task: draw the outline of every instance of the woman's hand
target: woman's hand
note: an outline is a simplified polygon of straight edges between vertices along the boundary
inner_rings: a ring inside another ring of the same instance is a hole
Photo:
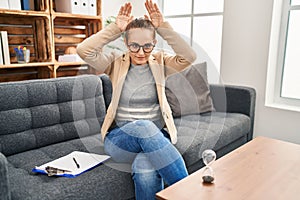
[[[132,21],[133,17],[132,15],[131,17],[131,13],[132,7],[130,3],[125,3],[120,9],[118,14],[116,18],[116,22],[115,22],[121,31],[122,32],[124,32],[128,24]]]
[[[152,0],[146,0],[145,5],[146,8],[149,14],[151,21],[155,28],[159,27],[163,22],[164,21],[163,16],[160,11],[156,3],[153,4]],[[145,17],[146,19],[150,19],[149,18],[146,14]]]

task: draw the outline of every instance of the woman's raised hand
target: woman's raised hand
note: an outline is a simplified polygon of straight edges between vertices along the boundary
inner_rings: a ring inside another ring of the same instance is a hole
[[[115,22],[122,32],[125,31],[126,28],[129,23],[133,20],[133,16],[131,16],[132,5],[129,3],[125,3],[120,9],[118,14],[116,18],[116,22]]]
[[[159,27],[163,22],[164,21],[163,16],[160,11],[156,3],[153,3],[152,0],[146,0],[145,5],[146,8],[149,14],[151,21],[155,28]],[[150,19],[149,18],[146,14],[145,17],[146,19]]]

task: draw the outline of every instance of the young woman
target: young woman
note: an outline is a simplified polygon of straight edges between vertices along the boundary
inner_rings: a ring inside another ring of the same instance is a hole
[[[108,108],[101,130],[105,150],[115,161],[132,163],[132,175],[135,187],[136,199],[155,199],[155,193],[163,189],[163,181],[170,185],[180,180],[188,175],[184,161],[179,153],[173,145],[177,140],[177,133],[170,108],[165,95],[164,83],[167,76],[182,70],[191,64],[196,58],[196,54],[192,49],[171,27],[164,19],[156,4],[148,0],[144,3],[150,17],[145,15],[145,19],[134,19],[131,15],[132,7],[130,3],[124,4],[120,9],[115,23],[111,24],[78,45],[77,52],[86,62],[101,72],[108,74],[112,82],[113,90],[112,100]],[[129,51],[120,55],[116,52],[105,53],[102,48],[108,43],[118,38],[123,32],[124,41]],[[156,31],[172,47],[176,55],[168,55],[161,51],[157,52],[152,52],[157,42],[155,38]]]

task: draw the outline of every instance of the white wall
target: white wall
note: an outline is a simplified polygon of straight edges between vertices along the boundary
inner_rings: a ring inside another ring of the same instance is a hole
[[[265,92],[269,42],[271,23],[273,0],[225,0],[224,9],[223,41],[222,46],[221,71],[221,76],[224,83],[231,84],[249,86],[254,87],[257,92],[256,111],[254,132],[254,136],[265,136],[292,142],[300,144],[300,113],[272,108],[264,106],[265,98]]]
[[[121,6],[128,2],[130,2],[132,5],[133,6],[132,11],[132,15],[136,18],[144,16],[144,14],[147,14],[147,12],[145,8],[144,7],[144,2],[146,1],[140,0],[102,0],[102,14],[103,20],[110,16],[117,16],[118,13]]]

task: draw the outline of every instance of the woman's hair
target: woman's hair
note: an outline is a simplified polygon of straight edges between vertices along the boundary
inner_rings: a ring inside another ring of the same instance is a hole
[[[130,29],[139,28],[143,28],[153,31],[153,36],[155,39],[155,28],[151,21],[150,20],[141,18],[139,19],[135,18],[137,19],[131,21],[127,26],[125,30],[125,35],[126,41],[128,41],[128,37],[129,31]]]

